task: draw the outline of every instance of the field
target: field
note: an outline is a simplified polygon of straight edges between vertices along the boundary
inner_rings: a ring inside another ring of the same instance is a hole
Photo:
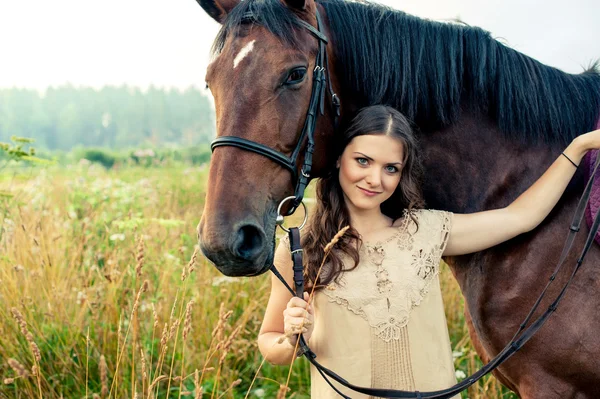
[[[249,279],[225,278],[199,254],[195,257],[196,226],[202,214],[207,167],[201,166],[130,167],[107,170],[95,164],[82,163],[68,167],[35,167],[28,169],[3,169],[0,174],[0,228],[0,398],[274,398],[286,391],[281,386],[289,385],[288,398],[308,398],[310,392],[308,363],[303,359],[290,367],[264,365],[255,341],[269,291],[269,275]],[[476,370],[481,364],[470,343],[462,312],[462,298],[447,266],[443,265],[441,278],[458,379]],[[492,377],[486,379],[468,392],[468,398],[515,398]]]

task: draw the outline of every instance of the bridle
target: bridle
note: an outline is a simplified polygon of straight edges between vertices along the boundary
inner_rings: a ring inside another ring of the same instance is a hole
[[[222,146],[232,146],[262,155],[277,163],[290,171],[292,175],[292,180],[295,184],[294,202],[292,200],[292,207],[287,214],[292,214],[302,201],[306,187],[310,180],[315,141],[314,136],[317,117],[317,112],[324,116],[325,91],[327,87],[331,96],[331,103],[334,109],[335,126],[340,114],[340,102],[338,96],[333,91],[329,72],[327,68],[328,62],[326,47],[328,40],[321,30],[322,24],[321,18],[318,11],[316,12],[317,28],[298,18],[294,20],[296,24],[306,29],[318,39],[318,52],[313,73],[313,83],[310,101],[303,128],[292,154],[288,156],[265,145],[241,137],[229,136],[218,137],[211,144],[211,152]],[[298,174],[298,160],[305,138],[307,141],[303,163]],[[244,15],[242,20],[261,23],[251,11]]]
[[[287,197],[279,204],[277,222],[288,233],[290,241],[290,249],[293,265],[295,290],[293,290],[273,265],[270,269],[293,295],[303,298],[304,288],[304,279],[300,230],[304,225],[287,229],[283,227],[282,205],[288,201],[293,204],[287,215],[292,214],[302,202],[305,190],[310,178],[314,148],[314,133],[318,110],[324,116],[324,105],[325,89],[328,88],[331,95],[331,102],[334,109],[335,125],[340,114],[340,101],[331,88],[331,80],[329,75],[326,50],[327,38],[321,31],[322,24],[320,14],[316,10],[317,28],[299,19],[295,23],[305,28],[319,40],[319,48],[313,75],[313,84],[309,106],[304,125],[295,149],[289,157],[265,145],[239,137],[227,136],[216,138],[211,145],[212,151],[221,146],[232,146],[262,155],[290,170],[295,186],[294,196]],[[583,193],[570,226],[569,232],[556,268],[543,291],[511,340],[499,354],[478,371],[452,387],[443,390],[424,392],[360,387],[350,383],[334,372],[318,363],[315,354],[308,346],[302,334],[298,335],[298,353],[304,355],[332,388],[343,398],[350,399],[332,384],[329,378],[354,391],[375,397],[396,398],[436,399],[449,398],[470,387],[483,377],[494,370],[518,351],[544,324],[557,307],[582,264],[585,257],[593,243],[600,224],[600,212],[596,215],[583,249],[569,278],[547,310],[530,324],[531,319],[538,308],[548,289],[555,279],[566,260],[574,243],[575,236],[579,232],[584,215],[585,207],[590,197],[592,186],[600,161],[600,155],[596,161],[594,171]],[[297,162],[305,139],[307,143],[303,163],[299,175]],[[246,13],[244,19],[259,22],[252,13]]]

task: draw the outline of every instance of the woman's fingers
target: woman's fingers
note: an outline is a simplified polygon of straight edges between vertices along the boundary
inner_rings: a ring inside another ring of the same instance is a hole
[[[292,297],[294,298],[291,298],[287,305],[288,308],[295,307],[306,308],[309,306],[307,302],[306,301],[302,299],[297,297]]]
[[[308,317],[309,314],[310,316],[310,312],[305,309],[297,307],[293,307],[295,308],[288,308],[284,310],[284,316],[287,315],[294,317]]]
[[[314,314],[314,309],[312,305],[313,304],[308,304],[309,296],[309,295],[306,291],[304,294],[304,300],[300,298],[296,297],[291,298],[288,302],[287,304],[287,308],[292,308],[297,307],[301,308],[306,309],[310,312],[308,313]]]

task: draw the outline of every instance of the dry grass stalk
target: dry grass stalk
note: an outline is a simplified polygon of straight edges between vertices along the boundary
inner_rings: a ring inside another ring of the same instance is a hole
[[[144,380],[146,380],[147,376],[147,365],[145,356],[143,348],[140,348],[141,359],[142,375]]]
[[[188,275],[189,275],[188,268],[187,266],[183,266],[182,269],[181,277],[181,281],[185,281]]]
[[[148,389],[149,392],[151,392],[156,386],[160,382],[169,378],[167,375],[160,375],[154,379]]]
[[[203,394],[203,388],[200,383],[200,379],[199,370],[195,368],[194,386],[195,384],[195,399],[201,399]]]
[[[140,235],[138,242],[137,248],[136,259],[136,276],[141,277],[142,272],[142,268],[144,264],[144,248],[145,250],[143,236]]]
[[[106,360],[104,355],[101,355],[100,360],[99,366],[100,370],[101,388],[101,397],[104,399],[108,396],[108,373]]]
[[[280,385],[276,398],[279,399],[284,399],[288,391],[290,391],[290,388],[285,385]]]
[[[189,262],[188,262],[187,266],[184,266],[182,271],[181,280],[184,281],[188,277],[191,272],[195,270],[195,265],[197,260],[198,252],[198,246],[194,246],[194,251]]]
[[[192,318],[192,306],[195,302],[191,299],[186,306],[185,318],[184,320],[183,339],[186,341],[187,337],[191,330]]]
[[[9,358],[8,363],[9,365],[15,372],[19,377],[28,377],[29,373],[27,369],[20,363],[15,359],[11,358]]]
[[[180,324],[180,320],[179,319],[175,319],[172,324],[169,332],[168,339],[169,340],[170,340],[174,337],[177,332],[178,328]]]
[[[148,280],[144,280],[144,281],[138,292],[138,293],[134,302],[131,314],[131,318],[132,320],[134,315],[135,315],[140,302],[141,294],[146,292],[147,291],[149,286],[149,282]]]
[[[28,343],[36,361],[39,362],[41,361],[41,355],[39,349],[37,345],[33,340],[33,336],[27,327],[27,324],[22,314],[14,306],[11,310],[13,316],[19,325],[22,333],[25,337]]]
[[[219,313],[219,319],[217,325],[214,329],[212,333],[212,337],[216,339],[217,342],[222,342],[224,335],[224,328],[226,323],[229,318],[233,313],[233,311],[229,311],[225,312],[224,307],[223,301],[220,306]]]
[[[8,385],[13,383],[16,380],[13,378],[6,378],[3,380],[4,384]]]
[[[194,251],[190,260],[187,267],[187,273],[190,274],[195,270],[195,267],[197,260],[199,249],[198,245],[197,247],[196,245],[194,248]]]
[[[349,228],[351,226],[345,226],[340,230],[336,233],[332,240],[325,246],[324,251],[326,254],[330,251],[346,232]]]
[[[237,386],[241,384],[242,380],[241,379],[237,379],[222,393],[218,396],[218,399],[220,399],[226,395],[227,393],[228,392],[232,390]]]
[[[151,305],[153,316],[154,321],[153,330],[157,328],[159,324],[159,319],[156,310],[155,305],[153,302]]]
[[[164,352],[166,351],[166,346],[168,338],[168,324],[169,323],[165,322],[162,333],[160,342],[161,344],[161,351]]]
[[[118,343],[118,352],[120,352],[120,348],[123,346],[122,329],[122,318],[120,314],[119,319],[119,321],[117,333]]]
[[[240,325],[231,333],[227,340],[223,342],[223,344],[221,348],[223,352],[222,353],[219,362],[222,363],[225,359],[232,345],[234,340],[242,329],[242,326]]]

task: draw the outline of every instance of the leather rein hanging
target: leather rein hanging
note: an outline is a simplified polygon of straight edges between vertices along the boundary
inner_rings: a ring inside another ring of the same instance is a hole
[[[290,171],[295,185],[295,196],[287,197],[279,204],[277,222],[289,235],[290,249],[293,265],[295,291],[293,290],[273,265],[269,268],[293,295],[303,298],[304,287],[303,264],[300,231],[306,221],[306,207],[304,221],[300,227],[287,228],[283,227],[282,204],[291,200],[291,208],[285,215],[293,214],[299,205],[304,205],[303,200],[304,192],[310,178],[314,148],[314,135],[318,111],[324,116],[325,90],[329,91],[333,108],[336,128],[340,114],[340,102],[338,96],[332,90],[326,50],[327,38],[322,31],[322,22],[318,10],[316,12],[317,28],[299,19],[295,22],[317,38],[319,45],[313,76],[313,84],[309,106],[303,128],[294,151],[288,156],[262,144],[241,137],[229,136],[218,137],[211,143],[211,150],[224,146],[232,146],[262,155],[277,163]],[[540,296],[512,339],[498,355],[478,371],[452,387],[443,390],[424,392],[360,387],[350,383],[334,372],[318,363],[315,355],[308,346],[302,334],[298,335],[299,352],[314,366],[329,385],[343,398],[352,399],[334,386],[329,378],[356,392],[381,398],[397,398],[436,399],[449,398],[466,389],[496,368],[518,351],[541,327],[555,310],[580,267],[592,243],[600,225],[600,211],[596,216],[586,242],[569,279],[547,310],[529,325],[534,314],[565,261],[574,242],[575,235],[579,232],[584,215],[585,206],[589,199],[593,182],[600,160],[598,156],[593,173],[580,200],[575,214],[557,266]],[[307,141],[303,164],[298,174],[298,160],[305,139]],[[250,11],[243,19],[252,22],[261,23]]]

